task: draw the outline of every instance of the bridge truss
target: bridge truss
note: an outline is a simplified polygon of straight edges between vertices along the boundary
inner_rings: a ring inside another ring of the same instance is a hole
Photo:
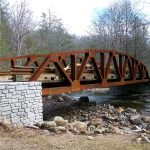
[[[44,55],[32,55],[22,56],[7,58],[0,58],[0,80],[3,81],[42,81],[42,88],[43,95],[70,92],[83,90],[93,88],[116,86],[132,84],[149,82],[149,77],[148,72],[146,67],[143,63],[129,55],[123,53],[119,51],[109,50],[90,49],[86,50],[75,51],[59,52],[51,53]]]

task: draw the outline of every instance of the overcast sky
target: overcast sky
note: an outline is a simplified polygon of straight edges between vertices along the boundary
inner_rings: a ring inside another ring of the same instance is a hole
[[[58,18],[61,18],[65,26],[68,30],[70,33],[78,35],[86,35],[90,25],[91,20],[95,13],[95,10],[98,9],[102,9],[106,7],[111,3],[115,1],[113,0],[27,0],[31,9],[32,9],[34,17],[37,19],[39,19],[43,11],[47,12],[49,8]],[[150,5],[145,5],[144,7],[144,11],[150,13]],[[7,0],[12,4],[16,2],[17,1],[22,1],[20,0]],[[150,0],[146,0],[148,1]]]

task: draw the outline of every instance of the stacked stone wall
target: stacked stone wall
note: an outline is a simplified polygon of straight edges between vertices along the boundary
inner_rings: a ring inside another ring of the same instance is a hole
[[[17,126],[31,125],[36,123],[39,122],[43,121],[43,111],[42,94],[41,89],[42,91],[41,83],[39,82],[4,82],[0,83],[0,117],[8,120],[13,124]]]

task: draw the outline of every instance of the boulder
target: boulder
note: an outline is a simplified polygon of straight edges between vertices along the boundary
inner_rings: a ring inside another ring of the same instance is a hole
[[[135,125],[133,129],[134,132],[141,132],[142,130],[139,126]]]
[[[48,122],[44,122],[41,124],[41,128],[44,129],[48,129],[55,128],[57,126],[55,122],[56,121],[46,121]]]
[[[86,133],[87,125],[87,123],[86,122],[74,121],[76,122],[69,123],[68,126],[68,130],[72,131],[76,133]]]
[[[58,102],[63,102],[64,101],[63,97],[58,97],[57,103]]]
[[[64,132],[68,131],[67,130],[66,127],[62,126],[58,126],[56,127],[57,131]]]
[[[68,122],[68,120],[64,120],[62,117],[58,116],[57,115],[54,119],[55,122],[57,126],[67,126]]]
[[[140,115],[132,115],[134,116],[130,116],[130,122],[135,125],[141,125],[142,123],[142,121]]]
[[[75,125],[74,123],[75,127],[80,131],[83,131],[87,129],[87,124],[85,122],[75,121]]]
[[[121,113],[117,116],[119,117],[116,119],[119,121],[128,121],[128,117],[125,115]]]
[[[90,119],[89,125],[92,125],[97,126],[101,125],[103,121],[102,120],[101,118],[96,118],[91,120]]]
[[[96,128],[94,132],[96,134],[102,134],[103,132],[101,129],[97,128]]]
[[[39,127],[34,125],[28,125],[24,127],[34,129],[39,129]]]
[[[134,133],[133,130],[132,130],[128,127],[123,127],[122,130],[124,133],[129,134],[133,134]]]
[[[87,132],[88,130],[87,134],[94,134],[96,127],[94,125],[90,125],[89,127],[88,125]]]
[[[123,134],[123,132],[121,132],[121,131],[118,127],[110,126],[111,132],[117,134]]]
[[[88,136],[87,139],[89,140],[93,140],[95,138],[92,136]]]
[[[141,143],[142,139],[141,137],[140,137],[136,139],[137,143]]]
[[[125,110],[121,107],[120,107],[115,110],[119,113],[125,112],[123,111]]]
[[[148,123],[150,123],[150,116],[142,116],[141,118],[143,122]]]
[[[82,103],[89,103],[90,101],[88,96],[82,96],[79,98],[79,102]]]
[[[113,105],[112,107],[109,103],[108,107],[110,112],[111,110],[112,113],[116,113],[116,110]]]
[[[130,113],[136,113],[137,111],[137,110],[132,108],[129,108],[125,109],[125,112]]]
[[[150,139],[144,134],[141,134],[141,137],[145,142],[150,143]]]
[[[116,118],[113,117],[108,115],[109,114],[106,114],[102,116],[103,118],[111,121],[114,121]]]
[[[104,133],[106,128],[100,127],[102,126],[97,126],[96,130],[95,128],[95,132],[96,134],[100,134]]]

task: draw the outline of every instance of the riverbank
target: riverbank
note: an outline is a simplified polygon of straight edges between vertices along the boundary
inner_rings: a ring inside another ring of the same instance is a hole
[[[6,126],[4,130],[0,125],[0,149],[3,150],[31,150],[79,150],[83,149],[88,150],[135,150],[148,150],[150,147],[150,145],[146,143],[141,144],[134,141],[134,137],[130,135],[126,134],[127,135],[118,135],[114,134],[100,135],[94,136],[93,140],[88,139],[86,135],[75,135],[70,132],[65,133],[61,134],[52,133],[45,130],[34,129],[22,128],[11,128],[7,129]]]
[[[11,149],[18,150],[26,149],[27,150],[45,150],[49,149],[54,150],[78,150],[82,149],[89,150],[131,150],[146,150],[150,149],[150,117],[144,115],[136,109],[130,108],[119,107],[115,107],[109,104],[98,104],[89,101],[88,97],[83,97],[78,101],[75,100],[64,94],[59,95],[55,95],[46,97],[43,98],[44,118],[44,122],[40,122],[33,126],[30,125],[24,128],[20,127],[14,127],[5,120],[0,120],[0,149],[5,150]]]
[[[109,104],[98,104],[95,102],[90,102],[88,98],[89,97],[81,97],[79,101],[74,100],[67,96],[68,95],[62,94],[64,95],[54,95],[49,97],[43,101],[44,103],[44,117],[47,122],[44,124],[42,124],[37,125],[41,128],[45,128],[49,130],[54,132],[58,132],[60,131],[65,132],[68,130],[72,132],[74,134],[83,134],[93,136],[99,134],[130,134],[135,135],[136,140],[139,142],[146,142],[150,143],[150,134],[149,136],[150,128],[150,117],[139,112],[135,109],[131,108],[116,107],[112,106]]]

